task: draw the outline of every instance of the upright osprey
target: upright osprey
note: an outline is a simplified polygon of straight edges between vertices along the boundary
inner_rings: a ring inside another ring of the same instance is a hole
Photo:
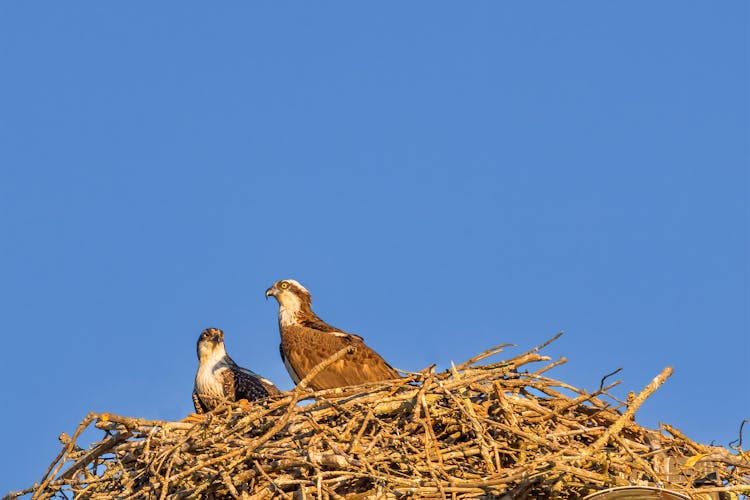
[[[266,297],[274,296],[279,304],[279,327],[281,338],[280,351],[282,359],[293,381],[297,384],[318,364],[346,346],[355,346],[356,350],[335,362],[311,380],[309,386],[315,390],[328,389],[398,378],[397,372],[374,351],[364,344],[362,337],[345,332],[328,324],[319,318],[311,309],[311,294],[296,280],[288,279],[276,282],[272,287],[266,290]]]
[[[253,372],[237,365],[226,353],[224,342],[224,334],[222,330],[217,328],[207,328],[200,334],[197,344],[197,351],[199,364],[195,379],[194,390],[192,396],[196,412],[200,414],[215,409],[221,402],[228,401],[234,402],[243,399],[251,401],[279,393],[278,389],[268,380]]]

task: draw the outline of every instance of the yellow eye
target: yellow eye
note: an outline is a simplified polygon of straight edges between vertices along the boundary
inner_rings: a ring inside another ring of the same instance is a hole
[[[287,289],[289,287],[289,283],[285,282],[281,282],[280,284],[280,288],[285,289]]]

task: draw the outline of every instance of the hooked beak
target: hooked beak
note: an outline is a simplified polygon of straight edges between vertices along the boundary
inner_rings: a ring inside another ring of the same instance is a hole
[[[266,289],[265,294],[266,300],[267,300],[269,296],[276,296],[276,293],[273,287]]]
[[[204,342],[210,344],[217,344],[222,342],[223,340],[222,335],[219,331],[215,331],[211,333],[211,335],[206,337],[203,341]]]

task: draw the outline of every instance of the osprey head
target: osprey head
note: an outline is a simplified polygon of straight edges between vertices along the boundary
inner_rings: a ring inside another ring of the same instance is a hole
[[[285,279],[277,282],[270,288],[265,291],[266,298],[273,296],[279,302],[279,319],[280,325],[286,326],[296,324],[300,317],[313,315],[310,305],[311,301],[311,294],[300,283],[292,279]]]
[[[226,353],[224,345],[224,334],[222,330],[217,328],[207,328],[201,332],[197,344],[197,351],[199,362],[216,356],[223,357]]]
[[[291,307],[295,304],[304,303],[311,304],[311,296],[308,290],[298,282],[292,279],[279,280],[266,290],[265,294],[266,298],[273,296],[278,301],[281,306]],[[298,308],[298,306],[293,308]]]

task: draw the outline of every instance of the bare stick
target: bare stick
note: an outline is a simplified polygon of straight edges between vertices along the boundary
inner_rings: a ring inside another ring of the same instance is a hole
[[[40,496],[42,491],[48,486],[51,481],[58,473],[62,467],[65,461],[65,459],[75,445],[76,439],[97,417],[96,413],[89,413],[79,425],[68,443],[56,459],[50,466],[44,476],[40,485],[30,499],[34,500]],[[57,466],[54,468],[54,472],[50,473],[50,470],[54,467],[57,462]]]
[[[601,437],[582,453],[583,456],[590,456],[605,446],[608,442],[611,436],[618,434],[627,423],[631,421],[638,409],[647,398],[654,392],[670,377],[673,372],[673,368],[669,365],[645,387],[632,402],[622,416],[612,425],[607,430]]]
[[[605,375],[601,378],[599,390],[600,389],[601,391],[607,378],[620,372],[623,368],[621,367],[619,368],[618,368],[612,372]]]
[[[475,356],[455,367],[456,370],[461,370],[481,360],[494,355],[502,351],[506,347],[513,346],[516,344],[499,344]]]

